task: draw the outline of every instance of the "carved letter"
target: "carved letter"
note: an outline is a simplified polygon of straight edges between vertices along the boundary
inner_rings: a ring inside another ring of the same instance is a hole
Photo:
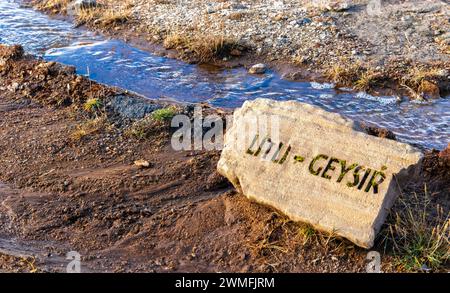
[[[283,144],[284,143],[280,142],[276,151],[272,157],[272,159],[271,159],[274,163],[278,163],[278,159],[277,158],[283,146]]]
[[[338,183],[340,183],[348,172],[353,169],[357,167],[359,165],[355,163],[350,166],[351,167],[346,168],[346,160],[342,160],[340,161],[341,167],[341,171],[340,175],[337,180]]]
[[[288,146],[288,147],[282,158],[280,159],[279,164],[283,164],[284,162],[285,160],[286,162],[287,157],[291,150],[291,146]]]
[[[340,162],[339,161],[339,159],[332,157],[331,157],[323,172],[321,176],[322,178],[331,179],[331,176],[327,175],[326,173],[330,170],[335,170],[335,167],[331,164],[336,163]]]
[[[250,146],[247,150],[246,153],[252,155],[254,155],[255,152],[251,150],[256,143],[258,139],[259,136],[260,135],[256,134]]]
[[[363,166],[358,166],[354,171],[353,175],[354,179],[353,183],[349,182],[347,184],[348,187],[353,187],[358,185],[359,181],[359,172],[365,169]]]
[[[368,168],[365,173],[361,182],[358,187],[359,190],[361,190],[364,184],[372,170],[369,168]]]
[[[309,170],[311,174],[316,175],[318,175],[321,171],[324,168],[320,167],[316,170],[314,170],[314,166],[316,162],[320,159],[328,159],[328,156],[321,154],[319,154],[312,160],[309,166]]]
[[[365,190],[365,192],[369,192],[372,186],[373,188],[373,193],[376,194],[378,193],[378,188],[381,183],[383,183],[386,178],[386,176],[384,172],[380,171],[375,171],[370,180]],[[385,170],[386,168],[387,167],[383,167],[382,170]],[[377,179],[377,176],[379,176],[379,179]]]

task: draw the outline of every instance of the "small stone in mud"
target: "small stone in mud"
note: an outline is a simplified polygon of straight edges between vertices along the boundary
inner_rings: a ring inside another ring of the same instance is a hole
[[[150,163],[148,161],[141,159],[139,160],[134,161],[134,165],[135,165],[141,168],[148,168],[150,167]]]
[[[242,56],[242,52],[241,51],[237,49],[233,49],[232,51],[231,49],[230,55],[233,56]]]
[[[267,68],[265,64],[260,63],[260,64],[253,65],[249,70],[249,73],[254,74],[264,74],[266,72]]]

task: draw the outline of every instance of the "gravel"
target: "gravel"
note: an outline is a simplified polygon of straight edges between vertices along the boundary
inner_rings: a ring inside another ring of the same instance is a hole
[[[153,40],[162,40],[172,32],[190,35],[210,35],[227,36],[251,48],[257,53],[270,61],[285,60],[313,67],[326,67],[343,59],[367,63],[373,66],[385,66],[394,60],[402,59],[420,63],[439,62],[448,62],[450,20],[449,5],[442,1],[435,0],[399,1],[382,1],[372,0],[348,1],[262,0],[244,1],[224,0],[220,1],[198,0],[127,0],[125,4],[132,7],[140,31],[151,33]]]

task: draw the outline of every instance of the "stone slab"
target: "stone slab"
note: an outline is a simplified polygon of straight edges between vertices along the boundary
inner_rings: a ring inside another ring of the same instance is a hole
[[[330,113],[314,106],[294,101],[280,102],[267,99],[258,99],[245,102],[243,106],[235,111],[232,125],[227,131],[223,150],[218,165],[218,171],[230,180],[238,191],[253,200],[276,208],[294,220],[310,223],[317,229],[335,233],[352,241],[359,246],[369,248],[373,246],[375,237],[386,217],[399,191],[399,187],[418,170],[422,153],[410,145],[365,134],[358,124],[335,113]]]

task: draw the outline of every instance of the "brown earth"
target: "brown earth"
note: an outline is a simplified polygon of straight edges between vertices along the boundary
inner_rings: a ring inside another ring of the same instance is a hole
[[[315,231],[306,225],[292,222],[275,210],[252,202],[236,192],[216,171],[216,164],[220,155],[219,151],[174,151],[170,146],[170,129],[165,121],[150,121],[141,137],[130,135],[134,122],[121,116],[106,105],[118,94],[128,95],[117,89],[109,88],[74,74],[70,68],[58,64],[39,61],[23,55],[21,47],[0,47],[0,181],[5,185],[0,185],[0,270],[13,271],[65,271],[64,254],[73,249],[82,255],[82,267],[84,271],[121,272],[364,272],[367,252],[345,240]],[[448,151],[429,153],[427,183],[439,178],[439,192],[435,192],[431,208],[442,205],[448,214],[449,179],[447,166],[449,162]],[[381,239],[376,248],[382,253],[383,271],[402,271],[390,249],[384,251]],[[98,98],[104,107],[90,112],[84,107],[86,99]],[[149,167],[140,167],[135,164],[136,159],[149,162]],[[178,112],[186,111],[184,105],[174,105]],[[385,136],[387,131],[377,131]],[[8,245],[2,244],[6,238]]]

